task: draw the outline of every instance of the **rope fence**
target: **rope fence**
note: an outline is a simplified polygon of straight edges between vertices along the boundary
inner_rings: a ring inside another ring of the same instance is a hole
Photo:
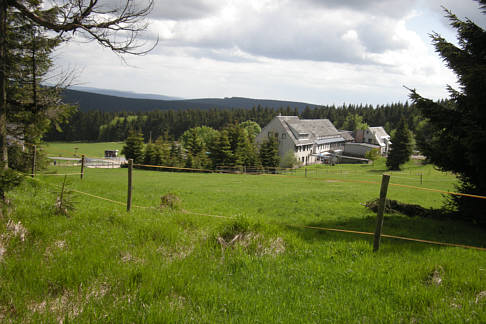
[[[399,240],[436,245],[441,246],[456,247],[481,251],[486,251],[486,247],[481,247],[468,245],[436,241],[413,238],[380,233],[381,238],[382,237]],[[377,233],[368,232],[335,228],[331,228],[305,225],[280,223],[280,222],[274,224],[281,226],[309,229],[324,231],[345,233],[370,236],[377,235]],[[126,203],[97,195],[74,189],[69,189],[73,192],[115,204],[121,206],[126,206]],[[210,214],[198,212],[183,209],[179,211],[184,214],[200,216],[223,219],[236,219],[236,217]],[[163,209],[152,206],[147,206],[131,205],[134,207],[140,209],[149,209],[159,211]],[[27,178],[33,181],[41,181],[38,179],[33,179],[28,174],[24,174]],[[376,182],[360,181],[364,183],[380,184]],[[59,186],[43,182],[45,184],[59,188]],[[478,196],[476,198],[486,199],[486,197]]]
[[[305,176],[293,175],[288,175],[295,169],[275,168],[262,168],[263,172],[245,172],[245,174],[257,174],[296,178],[306,178],[319,181],[328,181],[369,184],[375,185],[379,185],[379,182],[373,181],[349,179],[307,177],[307,168],[305,171]],[[230,166],[218,166],[223,169],[211,170],[213,169],[191,168],[169,166],[153,165],[137,163],[133,163],[134,167],[148,168],[153,169],[196,172],[211,173],[241,174],[240,167]],[[423,187],[396,183],[391,183],[388,185],[395,187],[400,187],[409,189],[433,192],[449,195],[461,196],[466,197],[480,199],[486,199],[486,196],[476,195]],[[55,174],[56,176],[70,175],[84,175],[84,168],[85,162],[81,162],[81,173]],[[401,172],[388,172],[384,174],[391,174],[393,175]],[[83,155],[80,161],[85,161],[86,157]],[[54,174],[46,174],[44,172],[43,176],[48,175],[54,176]],[[239,169],[234,171],[229,170],[227,169]],[[34,176],[37,174],[31,173],[30,176]],[[250,168],[244,170],[250,170]],[[349,173],[353,173],[351,170]]]

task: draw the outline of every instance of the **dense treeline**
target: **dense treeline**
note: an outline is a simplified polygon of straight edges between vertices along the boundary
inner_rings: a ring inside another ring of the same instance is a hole
[[[146,141],[167,135],[171,138],[177,139],[187,130],[194,127],[205,126],[220,130],[229,124],[250,120],[256,122],[263,128],[273,117],[279,114],[286,115],[297,115],[301,118],[310,119],[326,118],[331,120],[338,129],[346,125],[346,118],[354,115],[361,116],[363,121],[370,126],[383,126],[389,132],[397,127],[399,122],[403,116],[410,129],[414,133],[422,120],[416,107],[407,103],[397,103],[395,104],[377,106],[363,105],[324,106],[313,108],[307,107],[300,111],[296,108],[289,107],[276,109],[258,106],[250,109],[230,109],[223,110],[219,109],[199,110],[195,109],[187,110],[159,110],[135,113],[131,112],[104,112],[100,111],[76,112],[71,119],[61,126],[62,132],[53,127],[46,135],[44,139],[48,141],[121,141],[127,138],[129,131],[133,129],[140,130]]]
[[[236,123],[225,126],[221,131],[205,126],[191,128],[184,132],[179,143],[168,139],[167,134],[145,144],[142,133],[131,130],[126,140],[122,152],[127,159],[132,159],[137,167],[148,168],[152,166],[160,166],[195,169],[206,169],[229,168],[233,170],[259,170],[278,167],[280,162],[277,136],[271,136],[259,146],[255,143],[255,137],[260,131],[260,127],[254,121],[246,121],[240,124]],[[295,164],[285,166],[292,168]]]

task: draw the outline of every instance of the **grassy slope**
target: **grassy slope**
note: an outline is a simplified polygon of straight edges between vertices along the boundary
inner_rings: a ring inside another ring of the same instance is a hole
[[[282,224],[296,224],[373,231],[376,217],[359,204],[378,196],[379,184],[335,182],[335,179],[379,181],[382,164],[372,166],[345,166],[308,168],[308,178],[302,168],[293,177],[155,172],[136,170],[134,174],[134,205],[158,206],[162,195],[171,192],[180,196],[182,209],[218,215],[235,216],[236,220],[184,214],[180,212],[135,208],[128,215],[122,206],[76,194],[77,208],[69,218],[51,213],[55,198],[54,188],[27,183],[10,195],[18,210],[0,218],[2,239],[7,250],[0,265],[0,320],[29,321],[59,321],[64,316],[77,322],[193,322],[202,323],[225,322],[426,322],[486,322],[486,297],[482,298],[479,292],[486,291],[486,252],[384,239],[380,253],[371,253],[371,237],[306,229]],[[462,223],[386,215],[384,233],[434,240],[486,246],[484,231]],[[89,169],[83,182],[74,176],[69,187],[119,201],[126,200],[126,169]],[[454,178],[440,173],[431,168],[410,164],[405,171],[392,176],[392,182],[420,186],[419,171],[424,174],[424,186],[449,190],[453,188]],[[390,187],[390,198],[439,208],[442,199],[441,194]],[[28,232],[24,242],[5,227],[8,218],[21,222]],[[216,237],[231,239],[236,233],[248,233],[234,247],[223,250]],[[43,183],[60,184],[61,177],[41,177]]]

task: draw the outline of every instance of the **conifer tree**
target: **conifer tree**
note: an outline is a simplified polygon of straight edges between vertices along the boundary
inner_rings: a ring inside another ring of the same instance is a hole
[[[443,170],[456,173],[459,177],[460,182],[458,189],[461,193],[486,196],[486,156],[483,151],[486,145],[486,31],[469,19],[461,20],[451,12],[446,10],[446,15],[452,27],[456,29],[458,36],[458,42],[457,46],[435,33],[431,36],[437,53],[442,57],[448,67],[457,75],[460,88],[458,90],[448,86],[450,97],[448,101],[435,102],[420,96],[414,89],[411,93],[411,98],[427,119],[427,134],[431,134],[426,138],[422,135],[418,143],[423,154],[433,163]],[[486,226],[486,217],[484,213],[486,206],[486,200],[470,198],[463,196],[455,196],[451,198],[452,207],[458,211],[458,216],[467,219],[472,220]],[[486,15],[486,0],[478,0],[482,13]]]
[[[143,163],[149,165],[157,165],[157,151],[155,146],[153,143],[149,143],[145,145],[144,153],[143,154],[144,158]]]
[[[260,160],[263,167],[272,168],[278,167],[280,163],[279,150],[279,144],[278,139],[276,134],[269,134],[268,139],[261,144],[260,149]]]
[[[412,152],[412,143],[411,134],[404,119],[402,118],[394,135],[391,140],[392,142],[391,148],[387,158],[386,165],[390,170],[400,170],[400,166],[409,160]]]
[[[219,135],[211,146],[210,149],[210,157],[212,164],[213,168],[216,168],[218,166],[226,166],[233,161],[233,154],[231,150],[231,146],[227,130],[224,130],[219,133]]]
[[[125,141],[125,144],[123,148],[121,153],[124,154],[126,159],[133,159],[134,163],[144,163],[144,139],[142,133],[139,131],[135,131],[131,130],[129,135]]]

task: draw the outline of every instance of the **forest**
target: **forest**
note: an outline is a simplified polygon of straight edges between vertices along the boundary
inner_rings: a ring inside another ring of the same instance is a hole
[[[276,115],[296,115],[304,119],[329,119],[339,129],[354,130],[357,122],[365,123],[369,126],[384,126],[389,133],[396,129],[401,117],[405,119],[411,131],[415,132],[423,126],[423,120],[416,106],[407,102],[375,106],[344,104],[340,106],[333,106],[307,107],[301,110],[290,107],[276,109],[267,107],[255,106],[248,109],[219,109],[157,110],[145,112],[107,112],[96,110],[83,112],[77,111],[59,127],[52,127],[43,138],[47,141],[124,141],[131,130],[136,130],[141,132],[146,141],[166,135],[172,139],[178,139],[186,130],[196,127],[205,126],[220,130],[231,124],[247,121],[254,121],[262,128]]]

